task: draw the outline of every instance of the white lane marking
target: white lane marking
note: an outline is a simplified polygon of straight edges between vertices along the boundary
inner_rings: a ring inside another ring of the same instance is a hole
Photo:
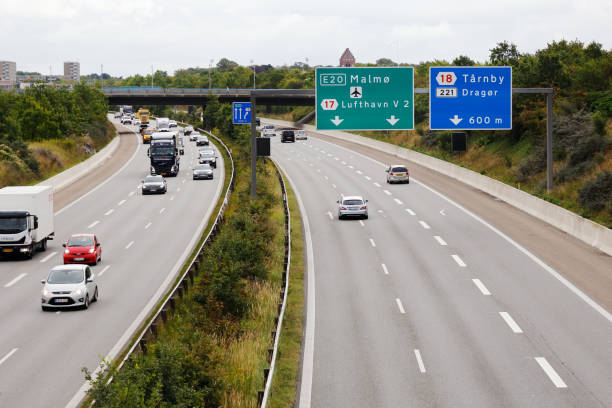
[[[178,189],[177,187],[177,192],[180,192],[181,190],[180,186]]]
[[[132,191],[127,195],[130,197],[134,195],[135,193],[136,192]]]
[[[323,150],[319,151],[324,154],[327,153]]]
[[[6,288],[8,288],[12,286],[28,274],[26,273],[22,273],[6,284],[3,286]]]
[[[557,388],[567,388],[566,384],[544,357],[534,357],[536,361],[548,376],[549,378]]]
[[[186,182],[185,178],[183,181],[182,179],[182,183],[185,183]]]
[[[405,314],[405,311],[402,304],[401,300],[398,298],[396,298],[396,303],[401,314]]]
[[[329,179],[328,176],[324,176],[324,177],[327,181]]]
[[[318,171],[320,174],[321,170],[322,169],[317,169],[317,173]]]
[[[40,263],[43,263],[50,259],[58,253],[54,251],[54,252],[51,253],[41,260]]]
[[[403,203],[402,201],[396,198],[394,200],[398,205],[402,205]]]
[[[500,315],[513,332],[518,334],[523,333],[522,329],[520,327],[514,320],[510,315],[508,312],[499,312]]]
[[[363,173],[362,171],[358,170],[356,170],[356,173],[360,175],[364,174]]]
[[[439,236],[434,236],[434,238],[440,245],[445,246],[448,244]]]
[[[328,217],[329,215],[330,220],[333,220],[333,216],[331,212],[329,210],[327,213]]]
[[[338,161],[339,161],[339,158],[338,157],[334,157],[335,160]]]
[[[453,253],[452,257],[455,261],[460,267],[466,267],[466,265],[463,261],[458,255],[454,254]]]
[[[104,267],[98,274],[98,276],[102,276],[110,267],[110,265],[108,265]]]
[[[130,241],[126,246],[125,248],[126,250],[130,248],[134,243],[134,241]]]
[[[482,294],[486,296],[490,296],[491,294],[489,290],[486,287],[480,280],[481,279],[472,279],[473,282],[476,286],[481,292]]]
[[[337,188],[335,184],[332,183],[332,187],[334,188]]]
[[[345,161],[341,161],[341,164],[346,165],[347,163]]]
[[[14,353],[18,351],[18,348],[13,348],[10,352],[5,355],[1,360],[0,358],[0,365],[1,365],[11,357]]]
[[[439,213],[443,216],[447,215],[445,213],[445,209],[442,209]]]
[[[372,247],[376,247],[375,241],[371,238],[369,238],[370,244],[371,242]]]
[[[145,225],[144,229],[148,229],[152,224],[153,223],[149,222]]]
[[[421,220],[420,222],[419,220],[420,225],[425,229],[429,229],[431,228],[426,222]]]
[[[421,354],[419,349],[414,349],[415,356],[418,364],[419,369],[421,373],[425,373],[426,371],[422,358]]]
[[[407,211],[410,215],[414,216],[417,214],[414,211],[408,208],[406,208],[406,213]]]
[[[359,220],[359,222],[361,226],[365,226],[365,223],[361,220]]]
[[[377,187],[381,187],[382,186],[378,183],[376,182],[372,183]]]
[[[372,178],[368,176],[364,176],[366,180],[370,181],[371,179]]]
[[[389,275],[389,272],[386,265],[384,263],[382,264],[381,265],[381,266],[385,275]]]
[[[56,311],[56,315],[59,315],[61,312],[62,311]]]
[[[313,163],[310,163],[309,165],[310,167],[314,167]]]
[[[160,214],[164,212],[165,211],[165,207],[163,208],[159,211]]]
[[[350,165],[349,164],[348,168],[353,169],[354,169],[354,166]]]
[[[332,157],[333,155],[330,153],[327,154],[328,157]]]
[[[114,209],[111,209],[109,210],[103,215],[107,216],[113,213],[114,211]]]
[[[176,196],[171,196],[170,199],[170,201],[173,201],[175,197]]]
[[[388,195],[392,195],[392,193],[385,189],[386,190],[383,190],[384,193]]]
[[[99,222],[101,221],[97,220],[95,221],[88,226],[88,228],[92,228],[96,226],[98,223],[99,225]]]
[[[121,200],[118,204],[118,206],[124,205],[123,204],[127,201],[125,199]]]

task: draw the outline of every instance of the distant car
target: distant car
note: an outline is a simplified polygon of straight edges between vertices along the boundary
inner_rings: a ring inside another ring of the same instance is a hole
[[[283,130],[281,134],[281,143],[291,142],[295,142],[295,131],[293,130]]]
[[[96,265],[101,259],[101,245],[95,234],[73,234],[62,246],[65,248],[63,256],[63,260],[64,264],[85,264]]]
[[[121,119],[121,124],[125,125],[128,124],[132,124],[132,118],[129,116],[123,116]]]
[[[213,179],[213,171],[210,165],[208,164],[198,164],[194,167],[193,172],[193,180],[200,179]]]
[[[208,146],[209,144],[209,140],[207,136],[203,135],[198,135],[196,141],[196,145],[199,146]]]
[[[409,183],[409,171],[405,166],[401,165],[392,165],[387,167],[386,171],[387,175],[387,183]]]
[[[122,114],[121,112],[115,112],[114,114],[114,118],[117,119],[117,118],[121,118]]]
[[[169,120],[169,128],[177,128],[178,126],[177,121],[173,120]]]
[[[216,161],[217,157],[215,151],[211,149],[204,149],[199,152],[199,156],[198,161],[201,164],[208,164],[212,167],[217,168],[217,164]]]
[[[153,193],[158,193],[165,194],[167,191],[167,183],[165,179],[160,175],[151,175],[146,177],[142,182],[142,194],[145,195]]]
[[[200,135],[200,133],[196,131],[193,131],[189,136],[189,140],[192,141],[197,141],[197,139]]]
[[[362,217],[368,220],[368,211],[367,204],[368,200],[366,200],[361,196],[345,196],[337,201],[338,207],[338,219],[342,219],[346,217]]]
[[[194,130],[193,126],[189,125],[184,128],[184,134],[186,135],[190,135]]]
[[[178,147],[180,155],[184,155],[185,151],[184,150],[184,142],[182,137],[181,136],[178,140]]]
[[[137,118],[136,118],[132,120],[132,124],[135,125],[141,125],[141,120]]]
[[[275,129],[274,125],[272,125],[268,124],[263,126],[261,131],[262,137],[272,137],[276,135]]]
[[[81,307],[85,309],[89,307],[91,302],[96,302],[98,299],[98,288],[94,274],[89,266],[85,265],[61,265],[51,269],[46,280],[40,281],[44,284],[41,294],[42,309],[44,311],[54,308]]]
[[[298,140],[307,140],[307,135],[306,131],[302,129],[299,129],[295,131],[295,139]]]

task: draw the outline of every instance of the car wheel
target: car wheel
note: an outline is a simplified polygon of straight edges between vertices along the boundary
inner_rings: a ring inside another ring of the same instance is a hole
[[[387,184],[390,184],[390,182],[388,178],[386,180]]]
[[[83,304],[83,309],[88,309],[90,304],[89,295],[87,294],[86,296],[84,306]]]
[[[408,184],[411,182],[408,180],[405,182]]]
[[[341,220],[343,219],[343,216],[340,214],[338,214],[338,219]]]
[[[96,286],[93,298],[92,297],[92,302],[97,302],[99,297],[98,292],[98,287]]]
[[[367,215],[368,214],[364,215],[364,219],[368,219],[370,217]]]
[[[41,306],[43,312],[49,311],[50,309],[49,307],[45,306]]]

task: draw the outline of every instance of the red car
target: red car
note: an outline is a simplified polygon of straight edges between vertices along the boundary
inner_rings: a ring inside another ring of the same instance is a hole
[[[64,264],[85,264],[96,265],[101,259],[101,246],[97,238],[94,234],[73,234],[63,246],[65,249],[63,258],[64,260]]]

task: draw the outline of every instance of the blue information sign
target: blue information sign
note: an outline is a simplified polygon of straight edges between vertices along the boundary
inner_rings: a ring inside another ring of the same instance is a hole
[[[435,130],[508,130],[512,128],[512,74],[511,67],[446,67],[430,67],[430,129]]]
[[[233,105],[233,124],[251,124],[251,102],[233,102],[232,107]]]

